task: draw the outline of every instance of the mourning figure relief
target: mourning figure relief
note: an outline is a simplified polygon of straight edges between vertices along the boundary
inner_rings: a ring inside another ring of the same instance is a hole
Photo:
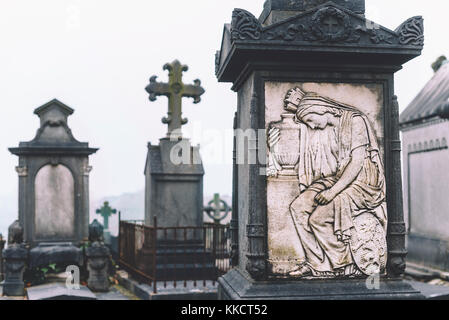
[[[355,107],[339,102],[327,97],[295,87],[289,90],[285,96],[284,105],[285,112],[281,121],[269,124],[268,135],[269,164],[267,172],[270,179],[280,179],[286,175],[297,177],[300,192],[289,206],[289,214],[293,225],[304,253],[304,257],[298,260],[292,269],[287,271],[288,276],[298,278],[322,278],[355,277],[384,273],[387,256],[386,232],[387,224],[385,177],[383,162],[378,143],[372,124],[366,115]]]

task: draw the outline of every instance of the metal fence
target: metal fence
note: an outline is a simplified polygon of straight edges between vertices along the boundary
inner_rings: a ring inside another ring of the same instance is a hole
[[[201,227],[158,227],[156,219],[153,226],[147,226],[136,221],[120,221],[119,240],[119,265],[139,279],[153,286],[153,291],[157,293],[157,283],[163,283],[165,288],[170,280],[175,287],[180,284],[186,286],[188,281],[193,281],[193,286],[201,285],[206,286],[206,281],[211,280],[214,286],[218,278],[230,269],[230,254],[229,250],[230,242],[228,235],[229,226],[211,223],[205,224]]]

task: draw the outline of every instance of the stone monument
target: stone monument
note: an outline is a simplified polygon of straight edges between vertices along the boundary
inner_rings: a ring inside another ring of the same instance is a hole
[[[185,85],[182,80],[182,73],[189,69],[176,60],[162,68],[169,71],[169,83],[156,82],[157,76],[152,76],[146,90],[150,95],[150,101],[155,101],[158,96],[166,96],[168,100],[168,115],[162,119],[163,123],[168,125],[168,131],[165,138],[160,139],[160,144],[156,146],[148,144],[148,154],[145,169],[146,184],[145,197],[145,225],[153,225],[156,220],[158,228],[172,228],[163,232],[157,232],[157,263],[156,278],[162,280],[186,279],[194,273],[198,276],[204,275],[206,280],[215,273],[215,264],[209,252],[206,251],[203,241],[203,181],[204,171],[198,147],[191,146],[190,141],[182,135],[181,128],[188,120],[182,117],[182,97],[194,98],[194,103],[199,103],[204,92],[200,80],[195,80],[193,85]],[[152,243],[144,243],[141,255],[152,255]],[[176,227],[197,227],[188,231],[175,230]],[[202,264],[202,268],[197,268],[198,263]]]
[[[169,83],[160,83],[156,81],[156,76],[152,77],[146,90],[150,95],[150,100],[155,101],[158,96],[167,96],[169,105],[168,110],[168,115],[162,119],[163,123],[168,125],[168,131],[165,138],[160,139],[160,144],[156,146],[148,144],[148,155],[145,170],[146,181],[145,204],[145,222],[149,225],[153,223],[155,216],[159,227],[197,226],[201,226],[203,222],[202,212],[203,200],[203,179],[204,171],[199,153],[199,147],[192,147],[188,139],[182,137],[181,126],[186,124],[188,120],[182,117],[182,97],[192,97],[195,103],[199,103],[204,90],[200,85],[200,80],[195,80],[193,85],[185,85],[182,81],[182,73],[189,69],[177,60],[164,66],[164,70],[169,70]]]
[[[401,114],[400,118],[403,146],[403,165],[404,213],[408,227],[408,260],[421,267],[449,271],[449,222],[447,218],[448,203],[444,200],[449,190],[449,173],[447,166],[449,155],[449,61],[444,57],[440,57],[432,66],[435,72],[432,78],[424,87],[410,104]]]
[[[216,54],[216,74],[220,82],[232,82],[234,91],[239,94],[235,128],[255,133],[236,138],[234,168],[234,205],[231,226],[234,269],[220,279],[219,296],[223,299],[383,299],[423,298],[420,292],[401,280],[405,267],[405,227],[402,208],[400,149],[397,100],[394,94],[394,74],[408,61],[420,55],[423,47],[423,18],[414,17],[406,21],[394,32],[364,18],[364,0],[340,1],[268,0],[259,19],[243,9],[234,9],[231,24],[225,24],[221,50]],[[380,279],[379,287],[374,289],[366,283],[375,278]]]
[[[68,125],[68,116],[72,115],[75,110],[55,99],[36,109],[34,113],[40,118],[40,126],[34,139],[29,142],[20,142],[19,147],[8,149],[13,154],[19,156],[19,164],[16,169],[19,176],[19,221],[24,230],[24,241],[31,246],[30,259],[30,267],[51,263],[73,263],[81,260],[82,252],[77,248],[83,241],[87,241],[89,217],[89,172],[93,169],[89,165],[89,156],[99,149],[90,148],[87,143],[80,142],[75,139]]]

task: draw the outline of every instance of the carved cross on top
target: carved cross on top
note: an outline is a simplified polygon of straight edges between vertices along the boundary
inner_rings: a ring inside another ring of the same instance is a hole
[[[103,217],[104,221],[104,230],[108,230],[109,224],[109,217],[118,212],[116,209],[112,209],[109,205],[109,202],[104,202],[104,204],[102,208],[96,210],[96,213],[101,215]]]
[[[150,77],[150,84],[146,87],[146,91],[150,94],[149,101],[155,101],[159,95],[168,97],[169,102],[168,115],[162,119],[162,123],[168,124],[168,128],[167,137],[171,137],[173,133],[181,136],[181,127],[189,121],[185,118],[182,118],[182,97],[193,97],[195,105],[201,101],[201,96],[205,91],[201,86],[201,80],[194,80],[194,85],[185,85],[182,81],[182,73],[188,70],[188,66],[181,64],[177,59],[174,62],[165,64],[163,69],[169,71],[169,83],[161,83],[156,81],[157,76]]]
[[[339,24],[338,20],[333,17],[327,17],[327,18],[323,20],[323,24],[328,27],[328,32],[329,34],[333,34],[336,30],[338,28],[333,28],[339,26]]]

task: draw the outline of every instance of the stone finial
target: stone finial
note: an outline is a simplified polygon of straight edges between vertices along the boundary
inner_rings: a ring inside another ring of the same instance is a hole
[[[103,240],[103,230],[104,230],[103,226],[99,223],[97,219],[95,219],[89,226],[89,241],[94,242],[98,242]]]
[[[435,73],[440,69],[443,64],[448,63],[448,60],[446,56],[443,55],[439,57],[431,66]]]
[[[23,235],[24,231],[23,228],[18,220],[16,220],[9,226],[8,231],[8,245],[16,244],[20,244],[23,243]]]

